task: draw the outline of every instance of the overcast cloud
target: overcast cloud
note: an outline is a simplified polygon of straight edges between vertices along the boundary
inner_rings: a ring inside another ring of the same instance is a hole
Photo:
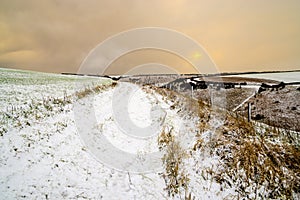
[[[0,66],[2,67],[26,69],[51,72],[76,72],[82,61],[91,49],[108,37],[123,31],[134,28],[152,26],[170,28],[188,35],[204,46],[221,71],[277,70],[300,69],[300,0],[268,0],[264,1],[258,0],[252,0],[247,2],[243,0],[215,0],[211,1],[193,0],[109,0],[105,1],[61,0],[40,1],[36,0],[0,0]],[[151,52],[151,60],[147,51],[143,54],[139,53],[128,55],[131,59],[121,58],[125,60],[114,62],[128,67],[145,62],[161,62],[167,65],[175,65],[178,60],[167,54],[169,62],[162,58],[161,52]],[[114,66],[110,73],[123,73],[118,66]],[[183,64],[181,71],[189,73],[189,67]]]

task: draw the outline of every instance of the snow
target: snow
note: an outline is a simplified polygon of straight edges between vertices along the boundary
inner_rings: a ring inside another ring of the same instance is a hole
[[[143,142],[137,139],[122,134],[113,120],[108,120],[113,117],[112,107],[109,103],[112,99],[114,90],[110,89],[93,96],[92,101],[88,98],[84,98],[73,104],[66,104],[62,113],[54,109],[54,111],[40,110],[50,115],[43,114],[43,118],[37,120],[33,118],[20,118],[20,120],[28,120],[31,125],[22,127],[16,127],[6,123],[0,124],[8,129],[0,139],[0,187],[1,199],[123,199],[156,199],[167,198],[164,189],[164,182],[157,171],[150,173],[129,173],[123,170],[114,168],[100,161],[90,150],[82,140],[82,136],[78,132],[78,125],[75,120],[74,106],[80,103],[88,105],[82,112],[88,113],[94,112],[98,122],[92,126],[96,134],[100,125],[104,134],[114,146],[126,152],[131,152],[137,156],[143,157],[147,152],[158,151],[157,144],[157,138],[149,138]],[[18,95],[8,95],[12,97],[0,103],[4,113],[10,105],[19,105],[21,111],[25,101],[32,101],[36,102],[53,95],[60,98],[66,90],[70,95],[79,89],[68,77],[48,75],[56,79],[57,85],[53,83],[35,84],[22,85],[22,80],[18,80],[17,84],[1,84],[1,98],[5,98],[9,89],[12,88]],[[139,90],[132,98],[129,107],[130,118],[142,127],[149,125],[149,113],[151,104],[158,103],[154,96],[149,95]],[[1,78],[9,76],[15,77],[13,73],[20,74],[19,70],[15,72],[3,70]],[[88,85],[95,81],[95,79],[78,78]],[[168,123],[179,124],[172,120],[175,110],[167,118]],[[107,80],[96,79],[98,83],[106,83]],[[25,73],[24,77],[30,79],[31,74]],[[133,106],[135,101],[137,103],[138,107]],[[144,150],[144,154],[136,154]],[[91,101],[94,106],[89,106]],[[18,99],[12,99],[16,96]],[[137,111],[141,113],[137,115]]]
[[[72,105],[66,105],[64,112],[55,112],[52,116],[36,121],[34,120],[30,121],[32,125],[24,128],[12,127],[0,138],[0,150],[1,154],[0,163],[0,187],[1,199],[110,199],[150,199],[157,199],[164,196],[164,183],[157,173],[147,174],[131,174],[119,171],[106,166],[97,160],[89,151],[82,141],[76,127]],[[99,98],[95,98],[95,102],[100,101],[102,97],[108,97],[112,91],[108,91],[100,94]],[[41,92],[50,85],[40,85],[35,87]],[[28,88],[33,94],[36,88],[33,86]],[[26,97],[24,94],[24,98],[18,102],[20,106]],[[6,107],[11,102],[7,101],[3,107]],[[102,108],[109,109],[108,107],[97,104]],[[58,86],[55,89],[66,89]],[[103,83],[107,80],[101,80]]]
[[[6,69],[0,69],[0,111],[6,111],[7,107],[12,106],[16,107],[21,106],[26,106],[23,104],[29,104],[33,101],[37,102],[45,100],[48,97],[56,98],[66,96],[72,94],[76,91],[86,87],[94,85],[99,83],[99,79],[91,77],[78,77],[62,75],[25,71]],[[110,80],[106,79],[105,80],[101,80],[101,82],[107,82]]]
[[[24,72],[20,71],[0,70],[1,91],[0,96],[1,115],[0,124],[5,130],[0,137],[0,199],[183,199],[185,194],[179,194],[173,197],[168,197],[165,180],[162,176],[165,172],[165,167],[162,161],[165,152],[160,150],[158,144],[158,135],[164,130],[170,130],[184,151],[189,152],[189,156],[183,159],[182,171],[189,177],[188,189],[196,199],[234,199],[238,196],[236,187],[218,183],[208,171],[221,171],[223,166],[219,157],[206,151],[190,151],[198,138],[197,134],[200,120],[183,109],[180,104],[173,108],[174,102],[158,93],[149,86],[142,87],[129,83],[119,83],[114,87],[109,80],[100,78],[67,76]],[[199,137],[208,143],[219,127],[223,125],[223,121],[217,117],[211,116],[209,123],[210,129],[206,131]],[[80,99],[76,98],[76,92],[91,86],[106,85],[100,92],[95,92]],[[50,98],[65,98],[65,92],[71,101],[63,104],[56,104],[51,101],[47,104],[51,109],[44,108],[43,101]],[[184,99],[178,96],[178,102],[183,103]],[[6,113],[13,117],[7,119]],[[28,113],[34,113],[26,115],[22,112]]]
[[[274,80],[282,82],[287,82],[285,83],[294,82],[299,82],[300,80],[300,72],[281,72],[279,73],[265,73],[251,74],[233,75],[231,76],[234,77],[239,77],[254,78],[258,78]]]

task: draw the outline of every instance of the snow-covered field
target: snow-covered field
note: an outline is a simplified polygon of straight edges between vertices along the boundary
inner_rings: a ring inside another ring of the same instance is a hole
[[[82,113],[93,113],[96,120],[92,126],[92,133],[95,138],[100,134],[104,135],[115,148],[132,155],[141,160],[153,152],[159,152],[157,138],[159,133],[145,139],[132,138],[123,134],[115,120],[116,117],[112,105],[115,90],[120,86],[108,89],[81,99],[76,99],[72,94],[81,89],[99,84],[110,84],[108,80],[83,77],[78,78],[67,76],[37,73],[2,69],[0,78],[1,82],[1,124],[2,130],[0,140],[0,199],[165,199],[169,198],[165,189],[165,182],[159,173],[162,169],[163,162],[158,158],[153,169],[150,164],[150,170],[134,174],[134,166],[131,172],[127,172],[120,161],[120,166],[116,165],[118,159],[123,160],[119,155],[110,155],[113,161],[103,159],[89,146],[101,141],[95,139],[93,143],[85,143],[82,132],[80,122],[88,123]],[[178,115],[176,110],[169,109],[170,105],[159,95],[152,92],[148,93],[133,86],[136,92],[131,96],[128,106],[130,120],[142,128],[151,125],[151,109],[163,109],[161,128],[168,129],[172,128],[174,133],[179,134],[188,131],[195,131],[195,120],[191,121]],[[194,187],[202,186],[203,194],[210,193],[206,183],[196,183],[200,180],[194,180]],[[123,83],[122,91],[132,88],[132,84]],[[62,103],[56,99],[64,100],[68,97],[68,102]],[[79,83],[82,88],[78,88]]]
[[[252,74],[232,75],[232,77],[238,77],[255,78],[267,79],[279,81],[281,82],[282,81],[287,83],[292,82],[299,82],[300,80],[300,72],[282,72],[280,73],[264,73]]]
[[[224,114],[214,112],[204,104],[200,107],[181,96],[170,93],[166,95],[150,86],[141,87],[130,83],[119,83],[115,85],[109,79],[57,75],[1,69],[0,74],[0,174],[0,199],[190,199],[239,199],[241,194],[246,198],[266,197],[271,192],[262,185],[250,184],[242,181],[247,176],[242,168],[236,171],[227,169],[226,159],[232,159],[233,152],[232,145],[239,139],[238,130],[229,117]],[[251,135],[251,142],[256,140]],[[261,158],[261,163],[268,159]],[[223,137],[234,138],[224,140]],[[243,166],[237,163],[236,167]],[[270,179],[275,179],[273,174]]]
[[[99,83],[99,79],[91,77],[64,76],[64,75],[42,73],[36,72],[16,70],[10,69],[0,68],[0,110],[4,111],[9,105],[17,107],[17,106],[21,106],[32,101],[40,101],[49,97],[56,98],[65,96],[74,93],[76,90]]]

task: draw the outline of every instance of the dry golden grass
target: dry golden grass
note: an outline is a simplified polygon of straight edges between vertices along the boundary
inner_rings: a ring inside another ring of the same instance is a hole
[[[270,140],[270,135],[273,141],[276,136],[281,136],[279,129],[267,129],[258,133],[253,124],[248,122],[242,118],[236,118],[228,114],[224,126],[217,130],[213,138],[208,143],[204,143],[200,138],[194,146],[194,150],[199,149],[203,151],[212,148],[211,154],[219,156],[224,166],[224,170],[212,172],[216,181],[222,184],[226,184],[231,187],[234,183],[238,188],[238,193],[243,197],[249,198],[250,193],[255,191],[255,198],[288,199],[293,199],[298,192],[299,195],[300,181],[300,151],[296,145],[289,143],[275,143]]]
[[[165,89],[153,88],[157,92],[173,103],[172,109],[177,109],[184,114],[199,118],[197,140],[194,144],[191,151],[203,151],[203,155],[208,152],[213,156],[218,156],[223,166],[216,171],[206,169],[209,174],[220,184],[236,188],[240,198],[267,199],[297,199],[296,195],[300,195],[300,162],[299,139],[295,138],[295,134],[291,132],[268,126],[261,126],[256,123],[248,122],[246,118],[229,112],[224,113],[224,124],[215,130],[212,137],[208,142],[203,140],[202,133],[206,131],[212,131],[212,128],[208,122],[212,118],[218,117],[218,115],[221,110],[213,109],[206,104],[183,96],[173,91]],[[176,194],[180,191],[187,190],[188,177],[181,173],[183,159],[185,159],[185,155],[176,141],[170,132],[160,134],[159,143],[162,148],[167,151],[163,160],[166,167],[166,173],[165,177],[168,192],[171,196]]]
[[[98,93],[106,90],[109,88],[114,87],[117,85],[117,82],[112,82],[111,84],[99,85],[91,87],[87,87],[85,88],[81,91],[76,92],[75,94],[79,100],[80,99],[81,99],[85,97],[94,93]]]
[[[160,94],[163,98],[164,101],[168,101],[172,103],[172,104],[169,109],[178,109],[178,114],[184,117],[187,116],[194,117],[198,117],[203,120],[208,120],[209,118],[209,114],[211,109],[209,105],[203,101],[194,99],[189,96],[181,94],[175,91],[164,88],[158,88],[154,86],[149,85],[149,86],[143,88],[146,92],[151,93],[155,92],[156,93]]]
[[[187,199],[191,198],[191,194],[187,192],[188,188],[189,179],[183,168],[184,166],[183,160],[187,157],[187,153],[181,147],[179,142],[175,140],[175,138],[172,134],[172,129],[169,131],[163,131],[160,135],[158,139],[158,143],[161,151],[162,149],[165,153],[162,159],[165,168],[165,172],[161,174],[165,181],[166,187],[165,189],[168,193],[169,197],[173,197],[176,195],[185,196],[186,200]]]

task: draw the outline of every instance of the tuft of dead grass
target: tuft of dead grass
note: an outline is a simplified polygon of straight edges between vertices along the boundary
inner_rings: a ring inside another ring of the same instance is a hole
[[[75,93],[76,97],[79,99],[81,99],[85,97],[94,93],[98,93],[106,90],[109,88],[114,87],[117,85],[117,82],[112,82],[111,84],[99,85],[98,85],[91,87],[86,87],[82,90]]]
[[[163,131],[158,138],[158,142],[160,149],[166,151],[162,159],[165,168],[165,172],[161,174],[165,181],[166,187],[165,189],[168,193],[168,197],[173,197],[177,195],[181,196],[185,196],[185,199],[191,199],[191,193],[187,193],[189,180],[188,176],[184,170],[184,165],[183,161],[188,155],[182,147],[181,147],[179,142],[174,139],[176,138],[172,134],[172,129],[169,131]]]
[[[229,112],[225,113],[224,124],[212,132],[212,136],[209,141],[204,141],[201,134],[207,131],[212,131],[212,127],[208,123],[211,118],[215,118],[218,114],[218,110],[214,110],[203,102],[183,97],[173,91],[165,89],[154,88],[154,90],[164,96],[166,100],[173,103],[172,109],[177,109],[184,114],[191,114],[192,117],[198,117],[199,119],[197,139],[194,143],[191,151],[202,151],[203,155],[218,156],[220,160],[221,167],[213,170],[203,168],[201,173],[208,173],[216,181],[224,187],[235,188],[241,199],[296,199],[300,192],[300,162],[299,139],[296,138],[294,133],[269,126],[261,126],[254,122],[248,122],[246,118]],[[159,138],[159,142],[161,149],[167,151],[163,159],[166,171],[163,175],[166,183],[169,196],[174,196],[187,188],[188,178],[182,171],[184,155],[180,147],[171,132],[163,132]],[[185,185],[180,185],[183,181]]]
[[[213,172],[214,179],[221,184],[225,184],[230,187],[235,186],[239,194],[244,198],[263,199],[269,198],[274,199],[294,199],[296,194],[300,194],[300,152],[298,146],[291,143],[274,142],[273,140],[278,141],[274,137],[282,137],[280,130],[267,128],[258,132],[254,124],[248,122],[242,118],[237,118],[228,114],[226,120],[222,128],[216,130],[215,136],[207,143],[200,139],[195,143],[194,150],[199,149],[203,151],[208,148],[212,148],[211,154],[218,155],[224,167],[221,170]]]

